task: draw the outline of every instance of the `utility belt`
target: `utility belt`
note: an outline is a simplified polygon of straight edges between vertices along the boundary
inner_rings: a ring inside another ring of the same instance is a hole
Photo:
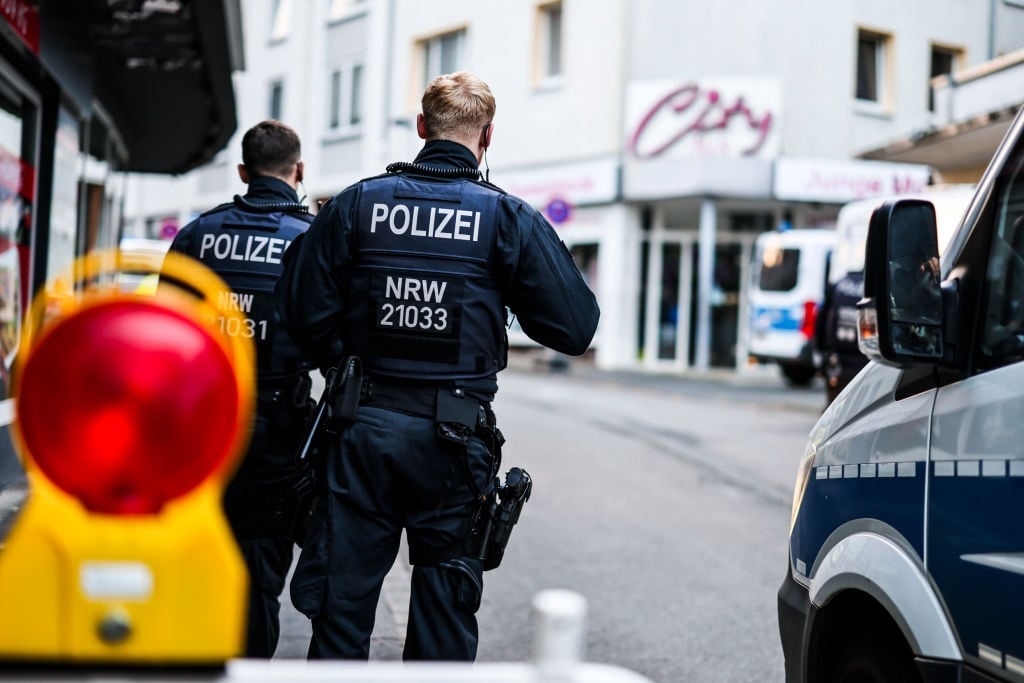
[[[360,400],[361,405],[383,408],[433,420],[438,423],[462,426],[473,432],[480,430],[496,431],[494,416],[489,403],[477,399],[467,394],[465,389],[371,377],[364,379]]]

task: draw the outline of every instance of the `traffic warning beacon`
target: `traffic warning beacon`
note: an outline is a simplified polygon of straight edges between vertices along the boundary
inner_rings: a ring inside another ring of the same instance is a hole
[[[226,309],[227,285],[197,262],[174,253],[167,255],[160,287],[154,295],[121,292],[114,272],[125,269],[128,256],[110,253],[91,255],[75,265],[76,292],[56,298],[38,297],[26,321],[21,364],[14,375],[17,406],[15,438],[30,483],[29,498],[0,555],[0,663],[218,666],[241,652],[244,643],[247,579],[245,568],[220,506],[223,489],[248,441],[254,387],[252,342],[222,332],[239,313]]]

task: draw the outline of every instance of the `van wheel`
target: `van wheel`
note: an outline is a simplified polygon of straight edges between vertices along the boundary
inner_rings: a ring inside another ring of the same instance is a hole
[[[832,683],[921,683],[921,679],[916,669],[911,651],[901,636],[893,634],[886,629],[879,633],[859,634],[841,649],[833,670]]]
[[[816,374],[816,370],[810,367],[795,365],[787,365],[780,366],[782,372],[785,378],[794,386],[808,386]]]

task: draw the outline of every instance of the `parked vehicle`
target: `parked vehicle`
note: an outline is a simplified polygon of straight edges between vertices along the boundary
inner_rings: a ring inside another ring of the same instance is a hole
[[[816,331],[817,346],[821,354],[822,372],[825,380],[827,404],[832,402],[851,380],[867,363],[867,359],[859,350],[857,338],[857,316],[856,305],[863,293],[864,255],[869,221],[872,213],[882,202],[915,197],[929,200],[935,208],[941,254],[961,219],[966,208],[974,194],[975,186],[967,184],[929,186],[922,194],[862,199],[845,204],[839,211],[836,225],[837,245],[833,254],[824,301],[817,317],[818,327]]]
[[[124,238],[120,241],[119,248],[123,253],[144,257],[146,262],[156,268],[157,272],[141,272],[125,271],[118,274],[118,284],[121,290],[127,292],[152,294],[155,290],[158,278],[157,273],[160,263],[170,248],[171,240],[165,239],[133,238]]]
[[[755,245],[749,301],[750,318],[749,353],[753,360],[763,363],[777,363],[785,377],[795,385],[807,385],[818,371],[819,364],[814,347],[815,316],[823,298],[829,259],[836,242],[836,232],[831,229],[801,229],[766,232],[758,236]]]
[[[799,468],[792,509],[787,575],[778,595],[779,626],[786,663],[786,681],[1024,681],[1024,525],[1020,524],[1024,485],[1024,115],[1022,109],[994,157],[964,217],[940,259],[935,210],[929,202],[915,199],[886,203],[872,214],[866,251],[864,297],[858,307],[860,347],[872,360],[816,422]]]

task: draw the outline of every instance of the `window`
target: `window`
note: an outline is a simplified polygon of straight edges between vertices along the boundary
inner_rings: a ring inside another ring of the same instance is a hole
[[[982,363],[990,367],[996,367],[1024,360],[1024,150],[1018,142],[1017,148],[1001,169],[993,194],[996,205],[991,213],[991,220],[995,222],[986,272],[986,285],[987,299],[984,316],[979,318],[982,324],[981,346]]]
[[[861,30],[858,35],[857,54],[856,90],[855,95],[856,99],[884,104],[885,74],[887,51],[889,37],[882,34]]]
[[[282,120],[283,94],[283,81],[275,81],[270,84],[268,103],[268,118]]]
[[[58,122],[54,148],[53,198],[50,220],[50,234],[47,257],[47,274],[51,277],[71,267],[79,248],[77,243],[79,204],[79,189],[84,163],[82,155],[79,122],[72,112],[62,106],[59,111]]]
[[[328,129],[336,129],[340,126],[341,118],[341,96],[342,92],[341,87],[342,73],[339,69],[330,73]]]
[[[366,0],[327,0],[328,4],[328,21],[334,21],[355,15],[365,10],[367,4]]]
[[[930,71],[929,78],[933,78],[937,76],[952,74],[958,66],[963,51],[951,48],[933,45],[931,49]],[[934,111],[934,91],[929,82],[928,97],[929,111]]]
[[[356,128],[361,123],[363,116],[363,66],[359,64],[351,64],[336,68],[330,71],[328,89],[329,96],[328,107],[328,131],[346,131]]]
[[[761,255],[761,266],[759,278],[759,286],[763,291],[778,292],[785,292],[793,290],[797,286],[800,260],[800,250],[793,248],[766,247]]]
[[[424,65],[423,82],[424,87],[436,76],[458,71],[463,60],[465,37],[465,29],[436,36],[423,42],[423,61]]]
[[[271,20],[270,41],[280,41],[286,39],[289,34],[291,27],[292,10],[293,0],[274,0]]]
[[[5,78],[0,75],[0,399],[8,397],[8,370],[15,360],[21,332],[21,322],[32,292],[29,265],[33,261],[34,187],[30,180],[35,172],[35,147],[38,113],[37,105]],[[58,202],[63,198],[54,197],[54,211],[59,214]]]
[[[357,64],[352,67],[351,76],[351,85],[350,89],[351,103],[349,114],[349,121],[353,126],[359,124],[362,119],[362,109],[363,105],[362,88],[362,78],[363,66]]]
[[[560,76],[563,70],[562,27],[562,2],[558,2],[542,6],[538,8],[540,16],[537,61],[539,68],[539,77],[542,81]]]

